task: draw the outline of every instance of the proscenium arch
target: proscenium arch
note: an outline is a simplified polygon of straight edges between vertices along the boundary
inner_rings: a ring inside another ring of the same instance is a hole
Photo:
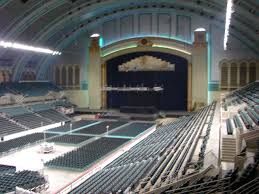
[[[101,49],[101,62],[102,66],[101,71],[101,79],[102,87],[107,85],[107,78],[106,76],[107,66],[106,64],[108,60],[127,54],[138,52],[159,52],[178,56],[183,58],[187,60],[187,110],[191,112],[192,102],[192,52],[191,54],[192,49],[192,45],[182,42],[174,40],[168,38],[150,37],[137,37],[139,38],[134,38],[118,41],[106,46]],[[102,92],[101,101],[102,107],[107,107],[107,96],[106,92]],[[137,44],[143,39],[150,41],[150,45],[145,46]],[[156,42],[161,42],[160,44],[161,46],[154,44]],[[171,45],[175,43],[175,47],[171,46],[170,48],[168,45]],[[180,47],[182,45],[186,49]],[[134,43],[134,47],[132,46]]]
[[[101,56],[102,63],[104,63],[108,60],[125,54],[136,52],[143,52],[147,51],[154,52],[159,52],[171,54],[184,58],[189,62],[187,63],[191,63],[192,57],[191,53],[192,45],[188,44],[168,38],[154,37],[146,36],[148,37],[142,36],[144,37],[132,38],[119,41],[118,41],[106,46],[101,49],[102,57]],[[138,42],[142,39],[146,39],[152,42],[156,42],[163,41],[162,43],[153,44],[152,46],[144,46],[138,45]],[[186,48],[180,48],[179,45],[184,45],[182,46]],[[174,44],[176,45],[171,45]]]

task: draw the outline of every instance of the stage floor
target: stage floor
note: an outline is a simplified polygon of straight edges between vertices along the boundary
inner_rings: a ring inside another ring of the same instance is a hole
[[[192,112],[184,111],[166,111],[160,110],[155,113],[151,114],[137,113],[123,113],[118,109],[98,109],[80,108],[76,108],[75,111],[75,113],[82,114],[86,114],[95,115],[99,113],[103,116],[106,116],[111,119],[119,119],[138,120],[155,120],[159,118],[169,117],[178,118],[176,117],[187,116],[193,114]]]

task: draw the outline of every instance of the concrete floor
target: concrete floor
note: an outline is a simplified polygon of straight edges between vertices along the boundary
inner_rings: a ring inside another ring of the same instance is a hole
[[[49,180],[50,186],[49,190],[45,193],[53,193],[60,188],[66,184],[67,184],[81,174],[80,172],[62,170],[56,169],[44,168],[43,163],[63,154],[72,150],[76,148],[72,146],[67,146],[55,145],[55,150],[53,153],[45,154],[39,152],[40,148],[40,144],[20,150],[7,155],[0,158],[0,164],[11,165],[16,166],[17,170],[17,171],[26,170],[30,170],[41,171],[47,178]]]

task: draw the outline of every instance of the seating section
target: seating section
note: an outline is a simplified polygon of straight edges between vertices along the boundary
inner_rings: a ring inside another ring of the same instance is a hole
[[[0,154],[14,150],[16,150],[21,149],[21,148],[35,143],[43,140],[44,138],[44,134],[42,133],[36,133],[32,134],[24,136],[17,138],[2,142],[0,142]],[[50,138],[55,136],[55,134],[50,134],[46,133],[46,138]]]
[[[121,191],[126,190],[126,189],[129,185],[133,185],[137,182],[135,181],[138,180],[151,168],[154,163],[154,159],[149,159],[144,161],[117,167],[100,171],[94,176],[90,177],[87,181],[77,187],[77,188],[70,192],[70,194],[85,193],[91,194],[100,193],[108,193],[115,192],[121,190]]]
[[[129,125],[122,127],[119,129],[115,131],[110,134],[111,135],[121,136],[134,137],[138,135],[143,132],[149,128],[153,125],[155,124],[152,123],[135,122],[134,123],[130,123]]]
[[[66,100],[58,100],[56,101],[52,103],[51,102],[51,106],[55,107],[56,108],[61,107],[70,108],[75,106],[70,102]]]
[[[27,128],[24,128],[16,124],[11,122],[6,118],[0,117],[0,137],[1,137],[12,134],[17,133],[23,131],[27,130],[25,129]]]
[[[36,113],[43,117],[53,121],[53,122],[57,122],[68,121],[70,120],[67,116],[55,110],[51,109],[43,111],[41,111]]]
[[[0,176],[2,174],[6,174],[15,173],[16,171],[16,167],[14,166],[4,165],[0,164]]]
[[[1,108],[0,111],[1,112],[6,114],[11,117],[20,115],[32,113],[30,112],[25,108],[21,106],[14,106],[16,107],[5,108]]]
[[[182,173],[192,155],[196,146],[195,144],[203,128],[209,114],[212,110],[213,106],[207,106],[197,113],[191,116],[180,118],[179,120],[157,128],[154,132],[127,151],[108,165],[102,170],[85,181],[69,193],[130,193],[130,191],[137,191],[134,189],[138,188],[137,192],[141,191],[148,191],[151,187],[156,188],[161,184],[166,182],[167,178],[172,178]],[[145,168],[141,165],[145,163]]]
[[[104,156],[110,152],[114,150],[128,141],[128,139],[112,138],[101,138],[97,140],[80,147],[54,159],[44,164],[46,165],[44,166],[51,167],[66,168],[70,169],[81,170],[85,169],[86,167],[100,159]]]
[[[37,112],[51,109],[51,108],[50,104],[40,103],[41,104],[36,104],[28,106],[28,108],[32,110],[33,112]]]
[[[53,139],[48,140],[48,142],[52,142],[64,144],[79,144],[85,141],[90,139],[91,138],[93,137],[91,136],[87,136],[77,135],[67,134],[69,135],[64,135],[52,138]]]
[[[47,95],[49,91],[56,91],[56,92],[60,91],[58,87],[49,82],[22,82],[18,83],[7,83],[5,87],[10,90],[14,92],[16,94],[21,94],[25,96],[42,96]]]
[[[96,123],[96,121],[92,120],[81,120],[79,121],[73,122],[71,123],[69,122],[62,126],[55,128],[50,129],[47,131],[52,132],[67,132],[71,130],[73,130],[73,131],[88,125]]]
[[[128,122],[116,121],[106,121],[102,122],[98,124],[88,127],[85,128],[74,132],[74,133],[91,134],[102,134],[106,132],[107,132],[107,128],[105,127],[109,126],[109,131],[116,128],[121,126],[127,123]]]
[[[7,174],[1,175],[0,173],[0,193],[9,193],[15,191],[15,187],[18,186],[24,189],[31,190],[33,190],[40,186],[45,187],[44,185],[48,184],[47,183],[45,178],[36,171],[31,171],[26,170],[18,172],[17,172],[13,174]]]
[[[12,119],[19,123],[32,129],[47,125],[54,123],[52,122],[51,121],[46,119],[47,118],[40,117],[34,114],[30,113],[31,114],[25,114],[12,117]]]

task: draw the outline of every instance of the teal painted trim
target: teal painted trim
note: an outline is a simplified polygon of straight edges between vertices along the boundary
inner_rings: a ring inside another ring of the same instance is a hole
[[[88,90],[88,85],[87,81],[83,81],[81,84],[81,90]]]
[[[105,137],[114,138],[129,139],[134,139],[135,137],[130,136],[126,136],[112,135],[108,135],[110,134],[106,135]]]
[[[208,86],[208,91],[219,91],[219,83],[209,83]]]

